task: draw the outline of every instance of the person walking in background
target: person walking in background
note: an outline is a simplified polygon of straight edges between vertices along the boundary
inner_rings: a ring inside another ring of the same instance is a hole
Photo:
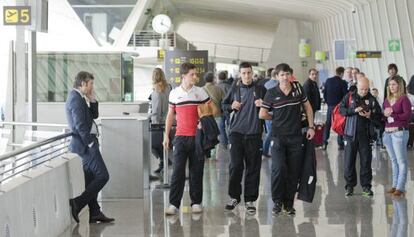
[[[168,109],[168,100],[169,94],[171,90],[171,86],[167,82],[163,70],[159,68],[154,68],[152,76],[152,82],[153,90],[150,96],[151,120],[151,143],[152,153],[159,161],[159,166],[154,172],[158,174],[162,172],[164,167],[163,142],[163,133],[165,124],[165,120],[167,115]]]
[[[316,69],[312,68],[313,69],[310,69],[308,73],[308,77],[305,81],[303,85],[303,88],[306,96],[312,107],[312,108],[314,115],[316,111],[320,110],[321,106],[321,98],[319,90],[317,81],[318,77],[318,72]]]
[[[386,149],[385,148],[383,144],[383,135],[385,127],[385,123],[382,119],[375,127],[376,137],[376,142],[375,140],[376,145],[382,149]],[[381,98],[379,96],[379,92],[377,88],[372,88],[371,91],[372,96],[376,99],[379,105],[381,105],[383,104],[383,102]],[[381,107],[382,110],[382,105]]]
[[[271,157],[270,150],[271,152],[270,147],[272,136],[272,121],[270,120],[265,120],[265,125],[266,131],[265,138],[263,142],[263,155],[266,159],[267,158]],[[269,81],[265,83],[264,87],[265,87],[266,90],[269,90],[277,86],[279,82],[277,80],[276,75],[276,71],[273,69],[270,75],[271,75],[271,77]]]
[[[405,94],[407,94],[406,87],[406,83],[404,79],[400,76],[398,74],[398,68],[396,64],[392,63],[388,65],[388,69],[387,71],[389,75],[389,77],[385,80],[384,93],[384,98],[383,100],[384,102],[387,97],[387,92],[388,82],[391,78],[396,77],[396,79],[401,80],[401,81],[403,84],[404,95]]]
[[[386,119],[385,130],[383,137],[383,141],[391,161],[392,165],[392,187],[386,192],[396,196],[400,196],[404,194],[406,190],[405,188],[407,176],[407,144],[409,136],[408,127],[411,116],[411,105],[410,101],[406,95],[403,81],[399,77],[396,76],[389,78],[386,90],[387,95],[383,105],[384,111],[384,115]]]
[[[328,106],[327,115],[324,133],[323,140],[324,141],[323,148],[325,150],[327,149],[328,141],[330,136],[331,122],[332,112],[334,108],[342,99],[347,93],[347,86],[346,82],[342,79],[344,72],[344,68],[339,66],[336,70],[336,74],[333,78],[328,78],[324,86],[324,99]],[[344,149],[343,136],[338,135],[337,139],[339,151]]]
[[[73,134],[69,147],[70,151],[77,154],[82,158],[82,162],[85,182],[85,191],[79,196],[69,200],[72,216],[77,223],[79,223],[79,213],[87,204],[89,208],[89,223],[93,223],[100,222],[105,223],[112,222],[116,219],[106,217],[101,211],[97,199],[98,194],[109,180],[109,174],[106,166],[100,152],[97,136],[98,132],[98,128],[94,121],[99,116],[98,107],[98,103],[95,98],[93,90],[94,81],[94,77],[90,72],[81,71],[76,76],[73,89],[69,94],[65,105],[66,117],[70,129]]]
[[[230,115],[227,111],[226,111],[222,109],[222,114],[219,126],[220,133],[220,137],[219,140],[222,146],[226,149],[227,149],[228,145],[228,126]],[[220,71],[218,75],[218,82],[217,86],[220,87],[223,92],[223,98],[226,96],[231,87],[231,82],[230,84],[227,78],[227,71]],[[218,107],[221,108],[221,107],[222,106]]]
[[[221,103],[224,98],[225,95],[222,89],[218,86],[214,84],[215,79],[214,74],[213,72],[207,72],[204,76],[205,83],[206,83],[203,88],[207,93],[216,107],[217,107],[219,112],[214,116],[215,119],[218,127],[220,127],[222,118]],[[210,158],[208,157],[212,155],[211,154],[207,154],[207,158]],[[211,151],[214,153],[215,149]],[[220,136],[222,135],[220,132]]]
[[[344,74],[343,78],[346,82],[348,87],[348,91],[349,89],[352,85],[355,85],[352,72],[353,70],[353,68],[351,67],[347,67],[344,72]]]

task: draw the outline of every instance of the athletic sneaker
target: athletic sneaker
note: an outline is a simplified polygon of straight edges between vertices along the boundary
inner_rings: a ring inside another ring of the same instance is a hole
[[[247,213],[252,215],[256,213],[256,207],[254,202],[247,202],[245,203],[246,211]]]
[[[348,196],[346,197],[351,196],[353,195],[353,187],[347,187],[345,192],[345,196]]]
[[[284,211],[287,215],[294,216],[296,212],[296,210],[292,207],[284,207]]]
[[[283,206],[282,202],[276,202],[272,210],[272,213],[275,215],[280,215],[282,212],[282,206]]]
[[[194,204],[191,206],[192,212],[193,213],[201,213],[203,211],[203,207],[199,204]]]
[[[363,190],[362,195],[368,197],[372,197],[374,195],[373,192],[370,187],[367,187],[363,188]]]
[[[230,199],[228,203],[226,204],[225,209],[229,211],[233,210],[238,206],[239,202],[237,199]]]
[[[168,215],[176,215],[178,212],[179,211],[178,208],[171,204],[170,204],[168,208],[165,210],[165,214]]]

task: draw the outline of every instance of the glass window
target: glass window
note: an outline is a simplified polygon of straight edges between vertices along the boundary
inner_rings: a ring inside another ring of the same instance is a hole
[[[70,3],[79,17],[99,45],[103,46],[112,44],[116,40],[126,21],[137,1],[127,0],[114,1],[112,0],[69,0]]]
[[[72,89],[75,76],[80,71],[87,71],[93,74],[95,78],[94,85],[97,100],[103,102],[112,102],[133,101],[133,96],[129,94],[133,87],[133,65],[128,61],[124,60],[122,54],[118,53],[108,54],[101,53],[91,54],[83,54],[79,53],[69,54],[38,54],[37,63],[37,98],[39,102],[65,102],[68,92]]]

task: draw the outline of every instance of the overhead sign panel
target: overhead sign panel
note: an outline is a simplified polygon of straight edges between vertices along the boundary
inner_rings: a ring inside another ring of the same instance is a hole
[[[388,48],[390,52],[396,52],[400,51],[401,47],[401,43],[400,40],[396,39],[392,39],[394,40],[389,40],[388,43]]]
[[[365,58],[381,58],[382,56],[382,52],[380,51],[357,51],[356,54],[356,58],[364,59]]]
[[[4,25],[31,25],[31,18],[32,20],[31,13],[31,7],[29,6],[4,6],[3,9],[3,21]]]
[[[208,70],[208,50],[192,51],[185,51],[176,50],[172,51],[166,51],[164,60],[165,68],[165,75],[166,77],[174,87],[179,85],[181,83],[180,66],[183,63],[188,62],[196,65],[196,70],[199,81],[197,84],[198,86],[204,85],[204,82],[200,80]]]

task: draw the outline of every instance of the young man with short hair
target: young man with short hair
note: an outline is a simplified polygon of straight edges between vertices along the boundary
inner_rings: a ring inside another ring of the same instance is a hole
[[[294,198],[298,185],[298,180],[302,167],[302,161],[304,157],[304,137],[302,131],[302,108],[305,109],[308,124],[308,128],[306,132],[306,139],[311,140],[315,133],[312,108],[303,91],[303,89],[298,82],[293,82],[289,81],[291,68],[288,64],[283,63],[276,66],[275,70],[279,84],[275,87],[267,91],[261,107],[259,116],[261,119],[272,120],[272,150],[271,185],[272,199],[274,202],[273,214],[278,215],[284,210],[289,215],[295,215],[295,210],[293,206]],[[269,110],[273,110],[273,115],[269,114]]]
[[[196,65],[188,63],[183,63],[180,68],[180,72],[182,81],[181,85],[171,91],[169,97],[169,108],[166,119],[166,125],[164,139],[164,147],[168,147],[170,142],[169,136],[175,114],[177,124],[176,133],[173,142],[173,170],[171,178],[171,185],[169,199],[170,203],[169,207],[165,210],[165,215],[174,215],[178,213],[184,189],[186,177],[185,173],[187,158],[189,161],[189,169],[190,173],[189,178],[190,189],[191,207],[193,213],[198,213],[202,212],[203,177],[204,159],[200,159],[196,155],[195,137],[198,124],[199,124],[198,105],[206,103],[211,105],[215,115],[218,111],[205,91],[200,87],[195,86],[197,80]]]
[[[261,137],[263,129],[263,123],[259,118],[259,111],[265,92],[265,88],[254,82],[252,77],[253,73],[252,67],[249,63],[245,62],[239,65],[239,69],[241,80],[229,92],[223,102],[223,108],[229,111],[233,111],[234,115],[230,121],[230,155],[231,157],[229,169],[229,183],[228,192],[230,199],[224,209],[230,211],[237,207],[241,200],[243,172],[244,174],[244,198],[247,214],[255,214],[256,210],[255,202],[259,194],[260,174],[262,150],[262,141]]]

